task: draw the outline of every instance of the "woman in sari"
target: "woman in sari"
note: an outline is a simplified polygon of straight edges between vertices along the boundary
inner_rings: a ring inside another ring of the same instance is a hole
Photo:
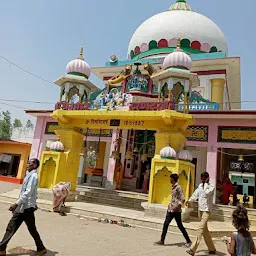
[[[222,197],[222,203],[226,205],[228,205],[230,201],[230,195],[233,195],[233,186],[230,179],[229,178],[227,174],[225,174],[223,181],[223,185],[222,190],[223,188]]]
[[[148,165],[146,166],[146,170],[143,174],[144,178],[142,188],[142,192],[146,194],[147,194],[149,182],[150,176],[150,166]]]
[[[69,194],[71,186],[71,183],[60,182],[54,186],[52,190],[53,192],[53,211],[57,213],[64,214],[63,207],[65,207],[65,201],[67,197]]]
[[[115,161],[117,161],[116,166],[115,173],[116,171],[116,189],[119,190],[121,189],[121,185],[123,176],[123,168],[121,162],[121,160],[119,159],[117,160]]]

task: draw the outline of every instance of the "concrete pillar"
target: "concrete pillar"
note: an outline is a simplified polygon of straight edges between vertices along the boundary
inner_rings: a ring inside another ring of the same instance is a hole
[[[217,169],[217,148],[209,147],[208,146],[207,159],[207,172],[209,173],[210,177],[210,183],[215,186],[215,189],[213,203],[217,202],[216,201],[216,187]]]
[[[80,160],[78,173],[78,177],[77,184],[83,184],[84,182],[84,166],[85,160],[84,156],[80,156]]]
[[[224,95],[224,91],[225,79],[219,78],[215,78],[217,79],[211,79],[211,101],[214,102],[219,103],[220,105],[220,110],[223,110]]]
[[[117,136],[119,132],[118,130],[113,130],[112,134],[112,138],[109,155],[109,159],[108,168],[107,177],[105,183],[105,188],[111,190],[115,190],[116,186],[116,183],[114,179],[115,171],[115,165],[116,161],[115,159],[110,157],[115,149],[116,141]]]
[[[30,156],[30,158],[36,158],[40,159],[40,150],[42,142],[42,138],[44,133],[45,125],[45,117],[37,117],[37,119],[32,144]]]

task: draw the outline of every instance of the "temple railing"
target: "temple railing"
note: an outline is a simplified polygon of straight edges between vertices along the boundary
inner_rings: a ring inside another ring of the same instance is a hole
[[[151,111],[164,110],[175,110],[175,103],[170,101],[167,101],[163,102],[136,102],[130,103],[129,110],[147,110]]]
[[[70,103],[63,101],[59,102],[58,101],[55,105],[55,110],[61,109],[64,110],[89,110],[91,106],[91,104],[89,103]]]

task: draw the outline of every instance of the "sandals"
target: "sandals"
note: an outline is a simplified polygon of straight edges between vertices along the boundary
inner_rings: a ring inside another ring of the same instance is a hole
[[[186,251],[189,255],[190,255],[194,256],[195,254],[191,249]]]

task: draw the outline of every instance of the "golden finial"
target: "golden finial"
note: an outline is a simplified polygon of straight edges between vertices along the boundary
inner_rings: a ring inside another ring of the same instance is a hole
[[[83,56],[83,45],[80,49],[80,59],[84,59]]]
[[[181,46],[181,38],[179,34],[177,44],[177,48],[180,48]]]

